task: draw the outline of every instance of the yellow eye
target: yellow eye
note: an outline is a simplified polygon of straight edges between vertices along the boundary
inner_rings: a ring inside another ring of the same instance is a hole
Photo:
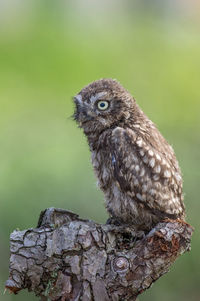
[[[97,102],[99,103],[97,105],[99,110],[105,110],[109,107],[109,103],[106,101],[101,100]]]

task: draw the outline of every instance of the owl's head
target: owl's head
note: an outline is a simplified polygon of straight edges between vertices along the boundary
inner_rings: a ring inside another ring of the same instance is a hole
[[[118,123],[123,121],[129,119],[130,113],[135,106],[135,102],[131,95],[115,80],[109,79],[102,79],[92,83],[85,87],[74,97],[74,101],[76,106],[74,115],[74,119],[76,120],[80,127],[82,127],[86,133],[96,131],[94,132],[101,131],[114,125],[118,125]]]

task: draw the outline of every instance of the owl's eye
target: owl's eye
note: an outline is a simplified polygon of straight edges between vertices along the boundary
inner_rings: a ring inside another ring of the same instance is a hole
[[[102,111],[107,109],[109,106],[109,105],[108,101],[101,100],[99,101],[98,102],[97,106],[99,110],[103,110]]]

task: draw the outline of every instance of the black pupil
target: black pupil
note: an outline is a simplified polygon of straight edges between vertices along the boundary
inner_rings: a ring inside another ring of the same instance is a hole
[[[100,107],[103,107],[101,108],[105,107],[105,103],[101,102],[103,103],[100,103]]]

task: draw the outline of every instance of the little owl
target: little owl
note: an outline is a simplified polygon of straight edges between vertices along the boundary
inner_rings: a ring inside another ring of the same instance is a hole
[[[154,124],[143,112],[139,107],[134,99],[116,80],[108,79],[103,79],[94,82],[85,87],[73,98],[76,106],[74,117],[77,122],[84,132],[87,137],[92,156],[92,163],[98,180],[98,184],[105,196],[106,206],[110,217],[122,223],[131,224],[138,230],[150,230],[157,223],[166,218],[175,219],[179,218],[184,219],[185,215],[185,210],[183,202],[182,185],[182,178],[178,163],[172,148],[163,137]]]

